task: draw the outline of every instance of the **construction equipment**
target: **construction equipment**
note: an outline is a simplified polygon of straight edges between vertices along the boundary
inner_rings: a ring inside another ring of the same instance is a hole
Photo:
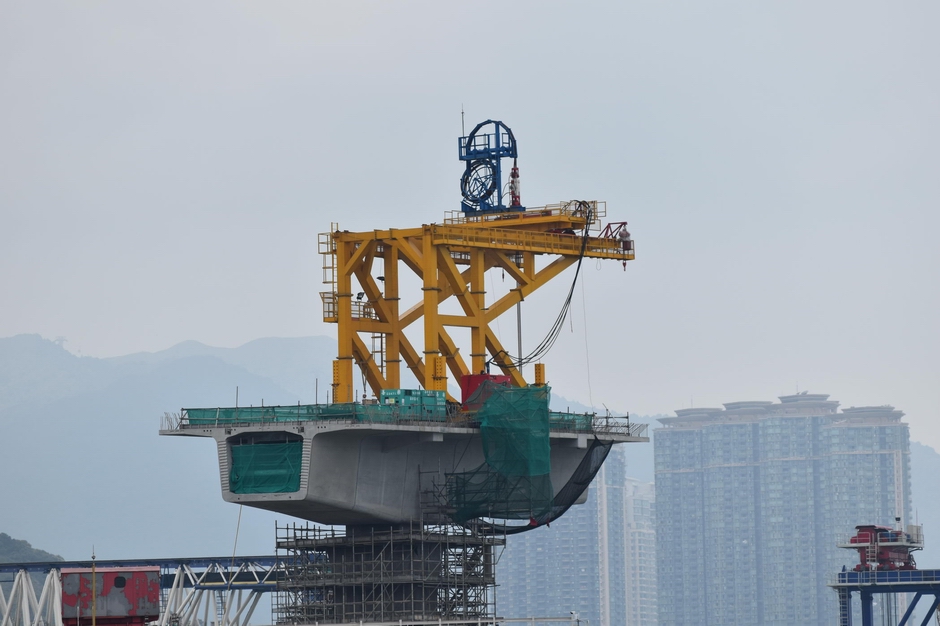
[[[547,525],[581,500],[614,443],[647,441],[645,424],[632,424],[629,419],[551,412],[543,359],[563,329],[583,259],[634,260],[634,244],[622,221],[605,227],[606,203],[577,200],[527,209],[522,206],[515,136],[504,123],[488,119],[459,141],[459,157],[466,165],[461,181],[462,210],[450,212],[440,224],[350,232],[334,225],[318,239],[326,290],[321,293],[324,322],[337,324],[339,337],[328,404],[188,409],[166,417],[160,434],[211,437],[217,442],[223,499],[320,523],[346,526],[326,532],[292,525],[277,542],[291,564],[277,608],[281,623],[417,623],[427,619],[474,625],[492,616],[493,563],[506,535]],[[491,324],[572,265],[576,268],[566,298],[545,337],[527,353],[510,354]],[[497,297],[487,291],[487,271],[495,269],[507,275],[514,286]],[[503,194],[501,159],[513,158],[508,194]],[[419,389],[403,389],[402,362],[413,374]],[[535,385],[527,384],[521,368],[535,363]],[[449,392],[448,371],[461,390],[460,402]],[[461,349],[453,328],[469,337],[469,350]],[[357,387],[355,365],[362,375]]]
[[[840,544],[839,547],[858,550],[860,561],[855,567],[854,571],[863,571],[912,570],[917,569],[912,552],[924,549],[922,526],[909,525],[905,531],[882,525],[858,525],[856,529],[856,534],[850,538],[848,544]]]

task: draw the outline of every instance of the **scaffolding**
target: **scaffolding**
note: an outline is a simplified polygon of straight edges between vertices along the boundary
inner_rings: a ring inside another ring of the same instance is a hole
[[[484,536],[465,528],[447,524],[433,525],[415,522],[403,525],[326,527],[293,524],[277,527],[277,561],[284,575],[277,585],[273,609],[277,624],[333,624],[398,623],[404,625],[427,621],[461,624],[485,623],[495,618],[495,565],[505,541],[503,536]]]

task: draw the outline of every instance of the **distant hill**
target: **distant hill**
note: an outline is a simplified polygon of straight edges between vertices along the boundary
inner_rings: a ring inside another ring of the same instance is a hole
[[[29,562],[62,561],[62,557],[45,551],[33,548],[28,541],[14,539],[5,533],[0,533],[0,563],[22,563]]]
[[[332,379],[332,362],[336,348],[335,340],[327,337],[304,337],[300,338],[268,338],[255,340],[236,348],[215,348],[193,341],[187,341],[157,353],[140,353],[107,359],[108,363],[123,368],[156,365],[193,357],[212,357],[230,365],[241,367],[255,375],[268,379],[303,402],[315,403],[318,387],[320,401],[324,401]]]
[[[107,359],[73,356],[60,346],[33,334],[0,340],[0,477],[0,528],[14,537],[22,536],[69,560],[85,559],[93,550],[104,559],[232,554],[239,508],[221,501],[216,451],[212,442],[199,439],[158,436],[161,415],[184,407],[232,405],[237,385],[241,405],[313,402],[316,372],[328,368],[333,350],[324,353],[327,338],[259,340],[236,350],[216,349],[192,341],[162,352]],[[238,546],[239,554],[273,553],[274,515],[246,507],[243,513]]]
[[[215,348],[193,341],[187,341],[157,353],[140,353],[110,358],[77,357],[60,346],[37,335],[20,335],[0,340],[0,408],[46,402],[75,395],[99,392],[119,380],[153,371],[170,363],[193,358],[212,358],[226,364],[239,367],[256,376],[269,379],[296,399],[314,403],[318,378],[322,400],[332,378],[331,362],[336,342],[328,337],[282,338],[258,339],[237,348]],[[234,385],[230,395],[234,403]]]

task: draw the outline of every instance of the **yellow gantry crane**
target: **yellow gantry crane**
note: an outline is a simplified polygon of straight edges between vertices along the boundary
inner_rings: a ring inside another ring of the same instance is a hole
[[[374,394],[401,387],[401,365],[403,361],[425,389],[447,391],[447,369],[459,383],[465,375],[483,372],[491,362],[518,386],[527,385],[516,363],[503,347],[491,325],[498,317],[583,258],[616,260],[625,263],[634,259],[634,247],[624,221],[601,226],[607,210],[604,202],[574,201],[535,208],[503,207],[498,204],[486,211],[463,211],[450,213],[441,224],[429,224],[416,228],[355,232],[343,231],[334,223],[330,232],[319,235],[319,253],[323,255],[324,281],[330,288],[321,293],[324,321],[338,324],[338,353],[333,365],[333,403],[355,402],[354,364],[358,364]],[[495,301],[488,301],[484,281],[486,271],[500,267],[517,285]],[[412,304],[404,304],[400,290],[402,268],[413,273],[421,282],[421,295]],[[463,354],[447,329],[456,327],[470,329],[470,354]],[[405,334],[406,328],[423,321],[423,344],[415,345]],[[459,305],[460,314],[442,312],[442,306],[453,298]],[[542,368],[536,368],[536,378],[544,376]],[[547,257],[537,266],[536,257]]]

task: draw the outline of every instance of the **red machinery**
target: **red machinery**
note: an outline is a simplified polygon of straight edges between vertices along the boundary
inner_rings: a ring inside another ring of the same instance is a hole
[[[915,570],[916,566],[912,553],[924,547],[921,526],[908,526],[906,532],[889,526],[871,525],[858,525],[856,529],[856,534],[849,539],[849,543],[839,546],[858,550],[860,563],[854,567],[855,571],[883,570]]]
[[[61,569],[63,626],[78,626],[82,624],[91,624],[93,614],[97,624],[104,626],[143,626],[146,622],[155,621],[160,615],[160,567],[108,567],[96,568],[93,582],[91,568]]]
[[[487,381],[503,385],[511,385],[511,377],[504,375],[493,375],[483,373],[479,374],[471,374],[463,376],[461,380],[461,403],[465,409],[477,409],[485,398],[477,398],[478,404],[473,403],[473,398],[474,394],[483,383]]]

